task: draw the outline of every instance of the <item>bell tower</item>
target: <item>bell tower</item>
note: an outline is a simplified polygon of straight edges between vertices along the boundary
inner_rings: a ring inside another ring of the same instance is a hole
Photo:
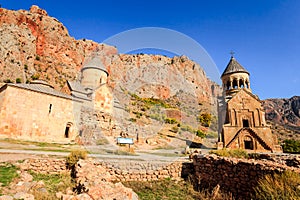
[[[237,62],[237,61],[232,55],[230,60],[222,75],[221,76],[223,87],[223,92],[225,96],[226,100],[227,100],[231,99],[233,95],[242,89],[246,89],[247,91],[251,92],[249,75],[250,76],[249,72]]]

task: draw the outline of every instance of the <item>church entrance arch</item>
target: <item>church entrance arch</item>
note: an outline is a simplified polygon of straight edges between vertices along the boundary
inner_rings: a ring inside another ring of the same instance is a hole
[[[253,140],[252,137],[248,136],[245,136],[244,139],[244,148],[249,150],[253,150],[254,148]]]
[[[65,138],[69,138],[70,136],[70,130],[72,126],[72,123],[70,122],[68,122],[65,129]]]

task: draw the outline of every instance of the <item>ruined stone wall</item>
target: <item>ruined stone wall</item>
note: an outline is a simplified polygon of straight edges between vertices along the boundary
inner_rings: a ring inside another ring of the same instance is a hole
[[[26,160],[22,163],[16,163],[20,168],[21,170],[30,171],[28,170],[33,171],[37,173],[41,173],[45,174],[46,173],[52,174],[56,174],[67,171],[66,170],[66,163],[65,159],[47,158],[41,158],[39,159],[28,159]]]
[[[193,164],[190,162],[186,162],[178,161],[174,162],[148,161],[109,161],[105,162],[96,162],[94,164],[105,168],[113,178],[116,181],[149,181],[165,179],[165,178],[178,179],[186,177],[193,172]]]
[[[175,179],[185,178],[189,177],[195,185],[196,189],[204,188],[214,189],[218,184],[223,192],[231,192],[236,199],[250,199],[250,196],[259,179],[268,174],[279,173],[286,170],[292,170],[300,174],[300,155],[261,155],[260,160],[228,158],[211,155],[199,155],[193,156],[193,162],[183,161],[166,162],[158,161],[144,161],[117,159],[101,160],[89,159],[78,162],[75,168],[76,178],[83,184],[87,181],[96,181],[104,179],[109,179],[109,181],[151,181],[168,178]],[[65,159],[43,158],[45,159],[30,159],[26,160],[22,163],[16,163],[24,170],[31,170],[40,173],[59,173],[66,170],[65,163]]]
[[[265,160],[241,159],[220,157],[213,155],[197,155],[193,157],[194,173],[194,182],[196,183],[196,187],[201,188],[209,188],[211,189],[219,185],[222,191],[231,193],[238,199],[242,197],[245,199],[250,199],[250,195],[253,191],[253,188],[258,185],[258,180],[263,177],[267,174],[272,174],[280,172],[287,170],[292,170],[300,173],[300,162],[297,167],[290,167],[284,164],[280,164],[278,163]],[[300,160],[299,158],[296,159]]]
[[[75,138],[77,131],[76,121],[74,118],[75,106],[73,101],[69,99],[61,98],[54,96],[9,86],[4,90],[5,94],[2,98],[2,104],[0,110],[0,137],[5,138],[12,138],[17,139],[38,141],[57,142],[69,142]],[[65,132],[68,122],[70,126],[69,133],[69,137],[65,139]],[[51,109],[49,108],[51,103]]]

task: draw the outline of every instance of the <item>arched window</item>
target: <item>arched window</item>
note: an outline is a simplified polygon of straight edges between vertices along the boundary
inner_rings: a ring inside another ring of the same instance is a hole
[[[233,81],[233,89],[237,89],[238,87],[238,82],[235,78]]]
[[[245,86],[244,87],[244,82],[241,78],[239,81],[239,84],[240,88],[244,88]]]
[[[245,136],[244,139],[244,148],[246,149],[253,150],[254,149],[253,146],[253,141],[252,137],[248,136]]]
[[[231,89],[230,86],[230,81],[227,81],[226,88],[227,90]]]
[[[65,129],[65,138],[69,138],[70,136],[70,130],[73,124],[70,122],[68,122]]]
[[[245,88],[249,88],[249,83],[247,79],[245,82]]]

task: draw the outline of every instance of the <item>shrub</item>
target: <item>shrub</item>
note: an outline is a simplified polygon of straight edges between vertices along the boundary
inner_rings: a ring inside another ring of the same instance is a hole
[[[21,81],[22,83],[21,78],[16,78],[16,83],[21,83]]]
[[[172,118],[166,118],[165,121],[165,123],[172,124],[177,124],[178,123],[176,119]]]
[[[194,133],[196,133],[196,136],[203,138],[207,135],[203,132],[204,131],[198,130]]]
[[[39,61],[40,59],[40,58],[37,54],[36,56],[36,60]]]
[[[9,79],[7,79],[2,82],[6,83],[11,83],[13,82]]]
[[[202,126],[209,127],[211,123],[212,119],[212,115],[209,113],[201,113],[203,114],[199,114],[201,115],[197,117],[199,118],[197,118],[199,122],[200,122]]]
[[[177,133],[179,130],[180,129],[176,126],[175,126],[171,128],[171,132]]]
[[[300,151],[300,141],[295,140],[291,139],[286,139],[288,140],[284,140],[283,146],[282,146],[284,154],[285,153],[298,153],[299,155]]]
[[[81,159],[86,159],[87,157],[87,151],[83,150],[73,150],[73,152],[72,150],[70,154],[66,159],[66,165],[68,169],[70,169],[74,168],[75,164]]]
[[[31,76],[31,79],[34,80],[38,80],[39,78],[39,74],[35,74]]]
[[[248,154],[245,150],[241,149],[223,149],[219,150],[213,150],[208,153],[213,154],[215,154],[219,156],[227,157],[242,158],[248,158]]]
[[[253,190],[255,190],[254,199],[268,199],[272,200],[283,199],[300,199],[300,191],[299,187],[300,183],[300,174],[290,171],[285,171],[284,173],[271,175],[269,174],[264,177],[258,181],[258,186]]]

